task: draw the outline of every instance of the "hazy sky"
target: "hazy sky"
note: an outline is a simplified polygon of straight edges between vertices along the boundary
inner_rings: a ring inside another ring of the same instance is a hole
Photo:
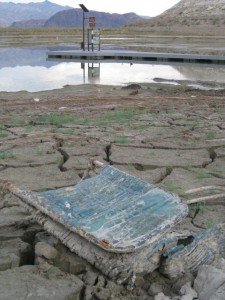
[[[82,3],[90,10],[102,11],[112,13],[121,13],[134,12],[140,15],[147,16],[155,16],[160,14],[180,1],[181,0],[48,0],[54,2],[61,5],[68,5],[72,7],[79,8],[79,4]],[[43,2],[43,0],[10,0],[8,1],[4,0],[0,0],[0,2],[18,2],[22,3],[37,2]]]

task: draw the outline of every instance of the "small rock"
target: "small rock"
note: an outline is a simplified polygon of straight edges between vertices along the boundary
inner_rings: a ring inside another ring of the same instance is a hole
[[[30,214],[24,209],[18,206],[10,206],[8,205],[1,209],[0,210],[0,224],[1,226],[5,226],[9,225],[14,224],[17,222],[22,221],[26,218],[30,216]]]
[[[121,285],[119,285],[112,281],[108,280],[107,279],[106,288],[112,290],[110,291],[115,292],[119,294],[120,293],[124,290],[124,287]]]
[[[161,284],[157,282],[153,282],[150,286],[149,291],[148,289],[148,293],[150,296],[154,296],[161,293],[163,289],[163,288]]]
[[[190,300],[188,299],[192,300],[192,299],[197,297],[197,294],[195,290],[193,288],[192,290],[191,283],[192,282],[188,282],[184,285],[183,285],[180,291],[180,295],[182,296],[186,296],[181,298],[183,299],[181,300]]]
[[[91,271],[89,271],[86,273],[85,284],[88,285],[94,286],[96,284],[98,276],[99,275]]]
[[[43,257],[49,260],[53,260],[57,257],[58,253],[58,251],[52,246],[44,242],[40,242],[36,244],[35,249],[35,255],[41,257]]]
[[[65,272],[76,275],[78,275],[86,272],[88,268],[88,263],[83,259],[74,253],[72,253],[58,240],[45,232],[37,233],[35,240],[36,246],[36,254],[35,263],[40,265],[39,256],[47,260],[47,262],[53,264],[62,271]]]
[[[45,231],[43,232],[38,232],[40,233],[36,234],[35,239],[35,244],[37,244],[39,242],[44,242],[54,247],[60,243],[56,238]]]
[[[101,275],[99,275],[97,279],[97,283],[96,286],[100,287],[104,287],[106,282],[105,278]]]
[[[107,300],[112,299],[111,296],[111,291],[108,289],[100,288],[99,287],[95,293],[95,297],[96,295],[97,299],[102,300]]]
[[[145,280],[144,280],[143,276],[137,276],[135,282],[135,286],[138,288],[143,288],[145,284]]]
[[[12,268],[18,267],[26,264],[30,264],[32,261],[33,256],[32,251],[32,247],[31,245],[24,242],[21,239],[17,238],[11,240],[5,241],[1,241],[0,244],[0,271],[3,271]]]
[[[69,261],[69,273],[76,275],[86,272],[87,266],[87,262],[86,262],[81,258],[77,256],[74,254]]]
[[[215,260],[212,264],[213,267],[214,265],[214,267],[224,271],[225,273],[225,259],[223,258],[219,258]]]
[[[160,293],[154,297],[154,300],[171,300],[171,298],[166,296],[162,293]]]
[[[73,275],[64,273],[57,269],[53,267],[48,270],[48,272],[42,272],[39,267],[35,266],[24,266],[17,268],[1,272],[0,273],[0,280],[1,292],[0,299],[5,300],[11,299],[22,300],[26,299],[39,300],[66,300],[71,299],[76,300],[80,299],[81,292],[83,288],[83,283],[80,279]]]
[[[33,244],[34,239],[37,232],[39,232],[44,229],[43,228],[32,220],[26,220],[23,222],[17,222],[17,224],[15,226],[13,225],[1,227],[0,234],[0,241],[5,241],[14,239],[18,238],[29,244]]]
[[[14,196],[11,194],[9,194],[1,195],[1,191],[0,193],[0,209],[6,207],[18,206],[18,199]]]
[[[172,291],[177,294],[178,293],[179,293],[183,286],[185,286],[186,283],[190,282],[191,284],[191,286],[194,282],[194,276],[189,272],[186,273],[182,276],[181,276],[174,282],[172,287]]]
[[[135,95],[137,95],[139,93],[138,90],[135,90],[129,93],[130,96]]]
[[[11,254],[7,255],[1,255],[0,260],[0,271],[4,271],[8,269],[15,268],[13,267],[18,267],[20,263],[19,262],[20,260],[18,256],[14,254]]]
[[[124,87],[121,88],[124,89],[130,89],[133,90],[131,89],[135,90],[142,89],[141,85],[137,84],[130,84]]]
[[[224,271],[209,265],[204,265],[199,268],[199,269],[197,277],[195,280],[194,284],[194,288],[198,294],[199,300],[224,300],[225,298],[225,273]]]
[[[90,286],[86,286],[84,291],[83,300],[92,300],[93,298],[94,291],[92,287]]]

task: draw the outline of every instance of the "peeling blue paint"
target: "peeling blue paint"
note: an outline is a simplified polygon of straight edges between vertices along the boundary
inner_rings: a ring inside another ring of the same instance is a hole
[[[83,181],[72,187],[38,193],[42,200],[42,204],[46,210],[52,212],[73,230],[78,233],[82,232],[82,236],[105,249],[114,252],[131,252],[150,244],[159,239],[164,233],[187,215],[188,209],[187,205],[181,203],[179,198],[161,189],[155,185],[151,184],[129,175],[111,166],[105,166],[101,173],[92,178]]]

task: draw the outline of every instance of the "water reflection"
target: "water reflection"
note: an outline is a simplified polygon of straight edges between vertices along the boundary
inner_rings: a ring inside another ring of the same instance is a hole
[[[168,79],[172,78],[177,80],[184,79],[183,75],[173,67],[169,66],[161,66],[134,64],[135,65],[125,64],[103,63],[100,65],[84,63],[86,64],[71,62],[64,62],[50,67],[34,66],[25,66],[5,67],[0,69],[0,91],[16,91],[25,90],[33,92],[43,90],[53,89],[62,87],[65,85],[74,85],[86,83],[104,84],[111,85],[121,85],[133,82],[153,82],[153,77],[162,77]]]
[[[156,77],[166,80],[194,80],[215,81],[225,83],[225,67],[207,67],[188,65],[177,66],[165,65],[136,64],[124,63],[90,63],[70,62],[46,61],[46,51],[54,49],[38,48],[2,48],[0,51],[0,91],[15,91],[26,90],[32,92],[51,89],[60,88],[66,85],[74,85],[86,83],[120,85],[137,82],[153,82]]]
[[[182,65],[175,67],[177,71],[181,73],[187,79],[195,81],[201,80],[202,81],[212,81],[220,83],[225,83],[225,66],[223,66],[217,67],[219,66],[211,67],[197,67],[193,65],[186,66]]]
[[[86,71],[88,72],[87,79],[87,81],[88,83],[97,84],[100,82],[100,63],[88,63],[86,64],[82,62],[81,64],[81,68],[83,71],[83,82],[85,85],[86,81]]]

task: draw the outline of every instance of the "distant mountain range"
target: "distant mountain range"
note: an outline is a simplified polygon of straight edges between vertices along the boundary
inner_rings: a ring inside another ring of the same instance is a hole
[[[86,17],[91,16],[95,16],[96,20],[96,26],[99,27],[120,27],[138,20],[144,19],[134,13],[120,14],[113,14],[101,12],[93,11],[88,12],[90,13],[86,13]],[[72,9],[63,11],[57,13],[46,21],[44,25],[44,27],[81,27],[82,25],[82,18],[83,12],[79,9]]]
[[[45,20],[49,18],[56,13],[63,10],[70,9],[71,9],[71,7],[65,6],[61,6],[54,3],[52,3],[48,1],[43,1],[45,2],[35,3],[28,3],[28,4],[8,2],[0,2],[0,26],[3,27],[9,27],[13,22],[22,21],[36,20],[41,19],[45,19]]]
[[[63,6],[47,1],[38,3],[27,3],[29,4],[6,2],[0,2],[0,27],[82,27],[82,18],[83,14],[81,8],[75,9],[68,6]],[[95,16],[96,20],[96,27],[119,27],[146,18],[138,15],[134,13],[120,14],[111,14],[103,12],[91,11],[88,13],[86,13],[86,17],[91,16]]]

